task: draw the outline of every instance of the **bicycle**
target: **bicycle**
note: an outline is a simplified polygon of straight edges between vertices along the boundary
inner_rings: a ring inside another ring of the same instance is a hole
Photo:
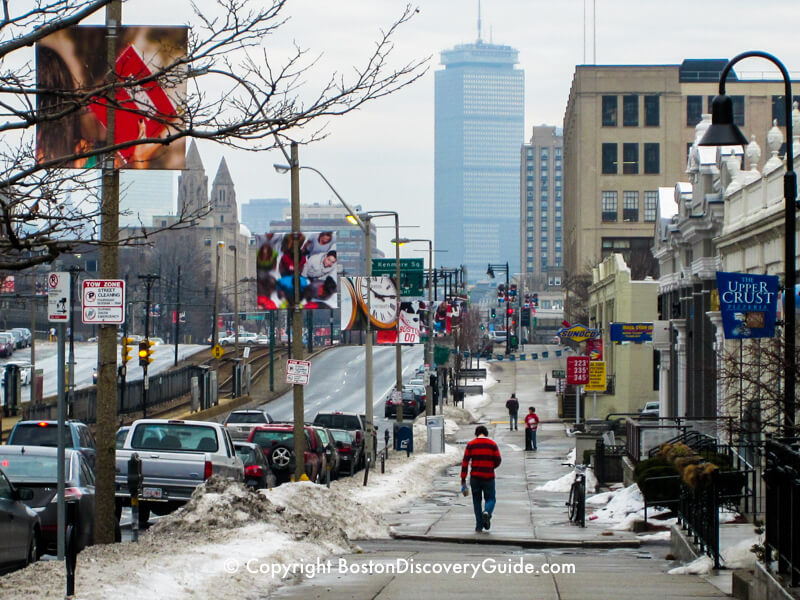
[[[574,467],[576,471],[574,480],[570,488],[569,497],[566,503],[569,521],[585,528],[585,504],[586,492],[585,483],[586,477],[585,473],[586,469],[591,467],[584,465],[577,465],[570,463],[561,463],[565,466]]]

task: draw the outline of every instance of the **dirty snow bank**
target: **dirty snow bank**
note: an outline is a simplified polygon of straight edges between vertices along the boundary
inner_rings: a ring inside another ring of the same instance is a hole
[[[296,571],[272,573],[275,568],[295,569],[331,555],[351,551],[355,539],[388,536],[388,528],[380,515],[412,500],[428,490],[436,472],[458,461],[460,452],[449,445],[444,455],[391,453],[384,475],[377,468],[370,473],[368,486],[363,488],[363,472],[332,483],[331,489],[306,482],[284,485],[269,491],[253,492],[241,484],[213,478],[197,489],[191,501],[181,509],[161,519],[142,535],[138,544],[118,544],[89,547],[79,555],[76,576],[77,597],[89,600],[110,598],[132,600],[147,597],[193,598],[213,600],[234,597],[264,597],[287,577],[299,576]],[[64,566],[56,561],[41,561],[33,565],[0,578],[0,597],[13,597],[17,600],[36,600],[64,595]]]

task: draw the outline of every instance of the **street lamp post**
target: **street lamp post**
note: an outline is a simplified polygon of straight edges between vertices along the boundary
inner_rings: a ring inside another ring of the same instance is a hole
[[[239,358],[239,313],[238,290],[238,257],[237,246],[233,244],[232,248],[234,255],[234,330],[234,344],[235,357]]]
[[[429,261],[428,261],[430,273],[428,279],[427,291],[428,301],[428,310],[427,321],[428,336],[426,344],[425,361],[430,370],[433,364],[432,351],[433,345],[432,341],[433,335],[433,307],[432,284],[434,267],[433,264],[433,245],[432,240],[420,238],[396,238],[392,241],[397,246],[414,242],[423,242],[428,244]],[[426,392],[426,416],[430,416],[434,414],[433,407],[434,400],[430,383],[430,374],[429,372],[425,382]]]
[[[224,241],[218,241],[216,245],[215,283],[214,300],[214,312],[212,330],[212,336],[211,343],[212,347],[216,345],[218,341],[219,297],[219,282],[220,260],[220,249],[225,245]]]
[[[784,408],[784,435],[789,436],[794,435],[795,422],[796,348],[795,332],[796,328],[795,306],[796,264],[796,244],[797,178],[794,170],[792,141],[793,137],[791,114],[793,100],[789,75],[784,65],[773,55],[760,51],[749,51],[737,55],[728,62],[720,74],[719,85],[719,93],[712,101],[712,122],[699,144],[705,146],[747,146],[748,140],[734,123],[732,100],[725,92],[726,77],[736,63],[747,58],[757,57],[767,59],[777,66],[784,80],[785,89],[784,93],[786,125],[786,171],[784,177],[784,266],[785,270],[784,285],[784,349],[785,359],[783,400]]]
[[[505,272],[505,285],[504,296],[505,300],[504,304],[506,339],[506,355],[510,355],[510,340],[508,307],[510,306],[509,301],[509,269],[508,263],[503,264],[488,264],[487,275],[491,278],[495,278],[495,271]]]

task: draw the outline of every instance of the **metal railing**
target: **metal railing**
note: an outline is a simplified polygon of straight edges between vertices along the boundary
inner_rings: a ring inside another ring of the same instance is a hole
[[[733,425],[733,417],[693,417],[645,418],[635,419],[629,417],[626,422],[626,452],[631,459],[636,462],[648,456],[651,450],[667,442],[675,442],[690,431],[694,431],[723,441],[732,439]]]
[[[608,482],[619,482],[623,480],[622,475],[622,466],[621,462],[622,458],[625,454],[625,445],[606,445],[603,439],[597,439],[596,443],[594,473],[600,485],[604,485]]]
[[[768,439],[765,443],[765,461],[764,478],[766,486],[765,501],[765,546],[767,553],[767,565],[774,560],[777,564],[777,573],[788,577],[791,588],[800,585],[800,512],[797,508],[800,504],[800,445],[797,438],[785,439]]]

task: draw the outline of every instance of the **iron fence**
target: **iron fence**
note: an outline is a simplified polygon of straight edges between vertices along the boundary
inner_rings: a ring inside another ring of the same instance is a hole
[[[765,461],[764,478],[766,490],[765,497],[765,546],[769,564],[773,559],[777,564],[777,573],[788,577],[791,588],[800,585],[800,514],[798,507],[800,503],[800,445],[797,438],[792,439],[768,439],[765,443]]]

